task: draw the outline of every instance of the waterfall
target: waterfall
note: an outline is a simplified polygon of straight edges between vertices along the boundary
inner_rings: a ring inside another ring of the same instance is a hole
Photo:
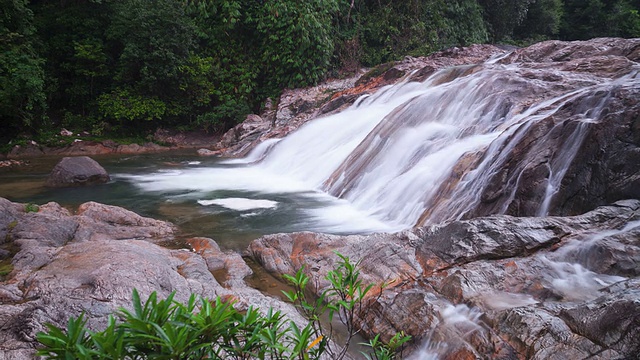
[[[334,231],[347,221],[365,223],[359,230],[390,231],[420,225],[480,215],[505,213],[522,205],[515,200],[518,193],[524,191],[522,182],[533,170],[546,172],[538,192],[530,197],[536,210],[527,215],[546,215],[570,165],[593,124],[598,122],[607,107],[611,90],[618,87],[637,86],[637,80],[631,76],[610,80],[584,74],[545,69],[541,70],[491,61],[484,64],[442,69],[423,82],[404,81],[364,97],[342,112],[312,120],[282,140],[273,140],[259,147],[245,159],[224,162],[217,168],[184,170],[178,175],[157,174],[131,177],[144,189],[158,191],[194,191],[239,190],[261,194],[304,193],[333,198],[341,212],[313,210],[314,216],[331,218]],[[552,81],[541,75],[552,72]],[[555,141],[561,144],[554,148],[549,145]]]

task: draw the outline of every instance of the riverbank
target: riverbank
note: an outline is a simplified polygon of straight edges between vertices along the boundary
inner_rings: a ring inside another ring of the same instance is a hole
[[[0,154],[0,166],[13,166],[20,165],[26,159],[47,156],[86,156],[116,154],[141,154],[190,149],[208,148],[216,144],[221,138],[221,134],[209,134],[197,131],[191,131],[185,132],[174,130],[159,129],[151,136],[147,142],[139,143],[126,143],[111,139],[97,140],[88,134],[79,133],[75,134],[62,128],[60,135],[56,135],[64,145],[60,146],[49,146],[40,144],[32,140],[13,146],[10,151],[5,154]]]

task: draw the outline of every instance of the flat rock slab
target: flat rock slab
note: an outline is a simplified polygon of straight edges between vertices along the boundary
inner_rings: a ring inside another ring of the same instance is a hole
[[[85,186],[99,184],[108,182],[110,178],[106,170],[94,160],[86,156],[79,157],[65,157],[56,165],[46,180],[46,186],[53,187],[62,187]]]

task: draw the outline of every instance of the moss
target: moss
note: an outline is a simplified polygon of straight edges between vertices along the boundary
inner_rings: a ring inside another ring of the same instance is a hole
[[[29,203],[25,205],[24,211],[28,213],[33,212],[39,212],[39,207],[37,204]]]
[[[13,271],[13,266],[11,262],[11,259],[6,259],[1,261],[0,262],[0,281],[4,281],[7,276]]]
[[[13,230],[18,224],[18,221],[16,220],[14,220],[10,222],[7,227],[9,231]]]
[[[377,66],[373,68],[366,73],[356,82],[356,86],[367,83],[370,80],[383,74],[394,66],[396,64],[393,62],[389,62]]]

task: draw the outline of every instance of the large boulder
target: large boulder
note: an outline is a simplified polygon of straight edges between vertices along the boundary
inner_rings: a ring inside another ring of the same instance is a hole
[[[170,249],[158,245],[166,241],[176,242],[176,227],[169,223],[144,217],[122,208],[90,202],[82,204],[75,216],[55,202],[41,205],[38,212],[26,212],[24,204],[19,204],[0,198],[0,246],[11,250],[13,270],[4,278],[0,278],[0,360],[20,360],[33,359],[37,347],[36,334],[46,330],[45,323],[51,323],[59,327],[66,327],[68,319],[84,313],[90,329],[101,330],[106,325],[108,317],[122,307],[130,308],[132,289],[137,289],[143,300],[155,291],[161,299],[175,291],[177,301],[186,302],[192,293],[211,298],[219,297],[235,301],[235,306],[243,310],[253,305],[265,310],[274,308],[304,327],[305,321],[291,305],[265,295],[245,283],[243,279],[253,273],[238,253],[223,252],[213,240],[205,238],[190,239],[183,249]]]
[[[84,155],[79,157],[64,157],[53,169],[46,181],[46,185],[50,187],[60,187],[83,186],[105,183],[111,180],[106,170],[94,160]]]

